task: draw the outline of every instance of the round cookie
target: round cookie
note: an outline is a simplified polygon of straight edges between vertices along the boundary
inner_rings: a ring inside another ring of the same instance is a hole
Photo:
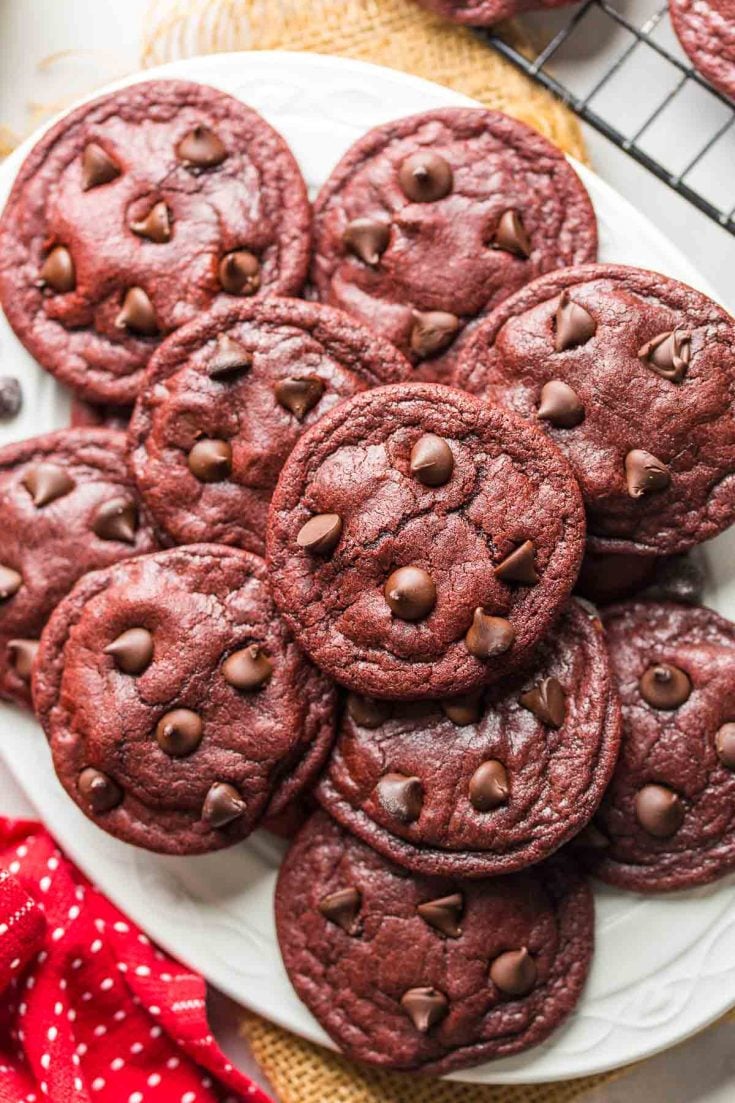
[[[584,545],[584,513],[577,485],[563,457],[534,427],[455,389],[429,383],[408,383],[373,389],[337,406],[303,435],[285,464],[271,503],[267,541],[271,584],[276,602],[303,648],[330,676],[360,694],[397,699],[434,698],[468,692],[503,676],[526,661],[565,604],[579,568]]]
[[[351,147],[321,189],[315,203],[315,252],[311,277],[319,298],[364,320],[408,355],[426,378],[447,380],[464,327],[535,277],[559,267],[597,259],[596,219],[585,189],[562,153],[524,124],[498,113],[472,108],[445,108],[393,121],[371,131]]]
[[[595,265],[554,273],[540,279],[503,304],[475,332],[465,348],[455,376],[456,384],[541,426],[568,457],[581,486],[588,515],[588,544],[592,551],[657,555],[679,553],[725,529],[735,518],[735,363],[731,351],[735,336],[735,320],[702,293],[656,273],[623,266]]]
[[[611,783],[594,820],[594,830],[580,836],[579,853],[597,876],[620,887],[641,892],[663,892],[708,883],[735,869],[735,626],[709,609],[668,603],[658,604],[638,601],[613,606],[603,613],[611,659],[622,702],[623,732],[620,757]]]
[[[125,434],[107,429],[65,429],[0,448],[0,529],[3,534],[0,555],[0,696],[30,705],[30,671],[41,630],[55,606],[85,572],[106,567],[128,557],[156,550],[157,544],[151,524],[142,510],[125,462]]]
[[[612,775],[620,743],[620,716],[599,621],[572,601],[552,633],[542,642],[529,672],[503,681],[482,694],[434,703],[392,704],[351,694],[330,764],[317,789],[317,798],[334,818],[381,854],[417,873],[475,878],[515,871],[545,858],[577,833],[590,820]]]
[[[489,26],[506,19],[512,18],[527,11],[554,8],[573,2],[575,0],[416,0],[421,6],[457,23],[479,26]]]
[[[280,813],[294,796],[311,783],[327,755],[334,733],[335,697],[334,687],[304,658],[275,612],[267,587],[265,564],[249,553],[216,545],[194,545],[140,557],[84,577],[56,610],[44,632],[33,675],[34,705],[48,737],[57,774],[70,796],[93,821],[118,838],[155,851],[178,854],[199,853],[225,847],[247,836],[266,813]]]
[[[295,839],[280,869],[275,904],[278,940],[288,974],[298,994],[347,1057],[377,1065],[436,1075],[524,1051],[545,1039],[573,1009],[584,985],[593,949],[593,902],[589,886],[568,857],[558,856],[521,873],[475,882],[412,875],[388,862],[321,813],[311,819]]]
[[[376,384],[398,382],[408,375],[411,367],[394,347],[342,313],[317,304],[274,298],[250,303],[220,303],[177,332],[162,345],[150,363],[130,427],[130,461],[138,487],[159,527],[177,544],[207,540],[236,545],[263,554],[268,505],[282,465],[302,432],[340,401]]]
[[[303,178],[284,140],[257,114],[235,98],[203,85],[174,80],[137,83],[80,106],[62,118],[40,138],[20,168],[0,222],[0,302],[16,334],[42,366],[90,401],[123,406],[134,401],[144,368],[161,338],[197,315],[214,300],[256,294],[295,294],[300,290],[307,270],[310,239],[310,211]]]
[[[735,100],[735,0],[668,0],[672,23],[682,45],[695,67],[711,84],[725,95]]]

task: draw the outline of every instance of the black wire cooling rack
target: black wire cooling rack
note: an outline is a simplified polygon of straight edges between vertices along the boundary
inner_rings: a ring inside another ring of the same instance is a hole
[[[664,0],[587,0],[576,8],[566,8],[527,17],[538,52],[526,57],[491,30],[477,31],[499,52],[568,104],[581,118],[735,236],[735,105],[711,86],[694,69],[676,40]]]

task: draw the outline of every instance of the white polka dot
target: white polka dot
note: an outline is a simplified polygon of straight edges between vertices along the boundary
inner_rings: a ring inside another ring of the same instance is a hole
[[[191,1091],[184,1093],[181,1098],[181,1103],[193,1103],[196,1099],[196,1092]]]
[[[69,919],[75,919],[79,916],[80,912],[80,908],[78,905],[74,905],[69,908],[68,915]]]
[[[128,1096],[128,1103],[142,1103],[143,1099],[143,1095],[141,1092],[135,1091]]]
[[[172,1070],[178,1067],[180,1063],[180,1059],[176,1057],[170,1057],[166,1062],[166,1067]]]
[[[126,1017],[126,1013],[124,1010],[120,1009],[114,1013],[113,1018],[116,1021],[123,1021]]]
[[[8,927],[7,924],[2,923],[1,925],[0,923],[0,935],[4,935],[8,931]]]
[[[138,941],[143,944],[145,945],[149,944],[149,940],[146,935],[145,935],[141,933],[138,936]]]
[[[133,1054],[138,1054],[142,1052],[144,1047],[141,1042],[135,1042],[130,1047],[130,1052]]]
[[[39,965],[43,964],[46,960],[48,956],[47,951],[43,950],[37,955],[37,962]]]
[[[61,1001],[57,1001],[54,1005],[54,1012],[56,1015],[60,1015],[63,1013],[64,1007],[63,1003]]]
[[[85,1043],[82,1042],[77,1045],[76,1049],[76,1053],[81,1056],[86,1055],[88,1048]]]
[[[151,1038],[158,1038],[162,1033],[162,1028],[159,1026],[153,1026],[150,1030],[150,1034]]]
[[[160,1007],[153,1005],[148,1008],[149,1013],[154,1016],[160,1015]]]
[[[80,1077],[74,1077],[74,1086],[77,1091],[81,1091],[83,1088],[83,1083]]]
[[[51,1026],[47,1032],[47,1037],[49,1041],[54,1041],[58,1034],[58,1030],[56,1026]]]
[[[71,1008],[67,1013],[67,1017],[70,1022],[75,1021],[76,1017],[76,1013],[75,1009]]]
[[[29,976],[26,980],[26,987],[29,991],[34,987],[35,983],[35,977]]]
[[[123,1067],[125,1063],[123,1059],[118,1057],[112,1060],[110,1064],[110,1068],[115,1071],[119,1070]]]
[[[59,985],[59,989],[63,991],[67,988],[67,981],[63,978],[61,978],[58,983]]]
[[[51,857],[47,863],[48,868],[52,871],[58,869],[59,861],[58,857]]]
[[[91,1086],[92,1090],[97,1091],[102,1090],[105,1086],[105,1080],[101,1077],[97,1077],[92,1081]]]
[[[146,977],[150,975],[150,967],[144,965],[136,967],[135,972],[136,976]]]
[[[10,968],[13,970],[17,969],[21,963],[21,958],[14,958],[10,963]]]
[[[106,1034],[107,1030],[107,1026],[100,1024],[95,1026],[93,1030],[93,1035],[96,1037],[101,1037]]]
[[[204,1077],[202,1080],[202,1086],[208,1089],[212,1086],[212,1081],[208,1077]]]
[[[43,1094],[47,1094],[47,1084],[45,1081],[41,1081],[39,1086],[41,1091]]]
[[[25,1015],[27,1011],[27,1005],[25,1002],[21,1002],[18,1007],[18,1011],[21,1016]]]
[[[147,1082],[148,1086],[153,1087],[157,1086],[161,1081],[161,1077],[158,1073],[153,1073],[148,1077]]]
[[[117,962],[117,969],[122,973],[127,973],[128,967],[125,962]]]
[[[58,941],[64,936],[65,932],[64,928],[58,927],[52,933],[51,937],[53,941]]]
[[[233,1067],[230,1063],[226,1063],[224,1067],[225,1072],[229,1073],[231,1072]]]
[[[94,924],[99,933],[103,933],[105,929],[105,921],[99,918],[95,920]]]
[[[78,1067],[80,1063],[80,1059],[78,1055],[75,1053],[76,1054],[72,1054],[71,1060],[74,1065]]]
[[[83,961],[81,958],[77,958],[72,961],[71,966],[72,969],[75,970],[79,969],[83,965]]]
[[[48,1070],[50,1066],[50,1054],[46,1053],[41,1054],[40,1062],[41,1066],[44,1070]]]
[[[93,998],[93,994],[91,992],[87,991],[88,992],[83,993],[81,997],[82,1002],[87,1002],[91,1000]]]
[[[122,933],[129,932],[129,926],[123,922],[119,921],[115,922],[113,926],[115,931]]]
[[[90,949],[92,953],[97,953],[101,949],[103,944],[101,940],[97,939],[91,943]]]
[[[107,991],[111,989],[114,985],[114,979],[109,977],[102,980],[99,986],[102,991]]]
[[[20,870],[20,862],[14,860],[8,865],[8,869],[11,874],[17,874]]]

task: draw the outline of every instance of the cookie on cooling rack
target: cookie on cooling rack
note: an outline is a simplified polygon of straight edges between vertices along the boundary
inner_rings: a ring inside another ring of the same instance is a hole
[[[669,0],[669,7],[673,25],[683,47],[697,70],[716,88],[735,101],[735,5],[732,0]]]

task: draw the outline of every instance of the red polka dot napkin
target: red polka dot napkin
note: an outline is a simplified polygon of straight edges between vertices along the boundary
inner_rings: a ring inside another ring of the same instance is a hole
[[[72,865],[38,823],[0,818],[0,1103],[224,1103],[271,1103],[268,1096],[247,1077],[233,1068],[215,1042],[207,1024],[204,980],[161,952]]]

